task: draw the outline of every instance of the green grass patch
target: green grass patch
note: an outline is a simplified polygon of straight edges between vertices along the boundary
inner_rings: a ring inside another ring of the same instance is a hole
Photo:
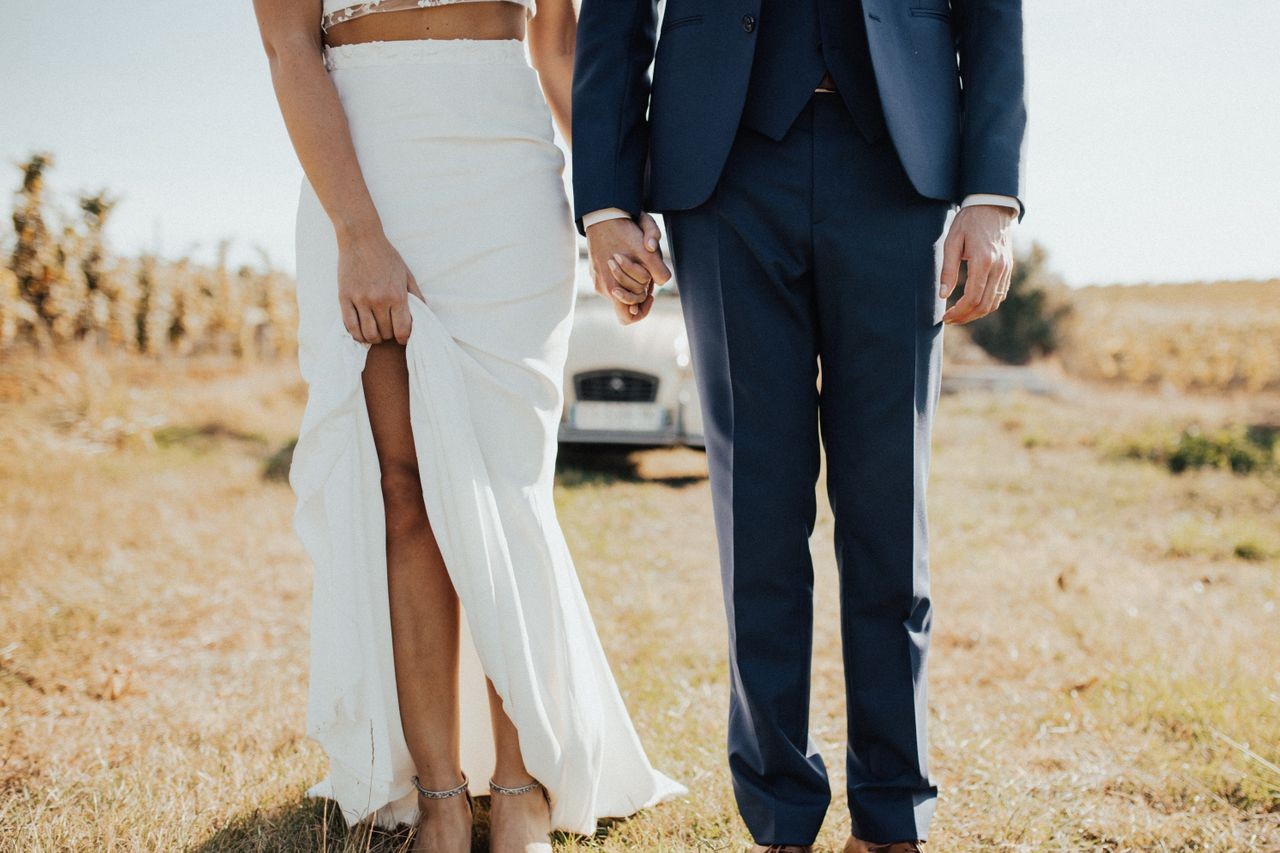
[[[1280,470],[1280,427],[1269,425],[1253,425],[1245,427],[1230,427],[1207,431],[1191,424],[1178,433],[1152,432],[1123,439],[1108,452],[1115,458],[1142,460],[1158,464],[1177,474],[1190,470],[1207,469],[1227,470],[1237,474],[1246,475]]]
[[[184,448],[199,453],[207,453],[217,449],[225,441],[239,442],[263,447],[268,443],[265,437],[254,433],[231,428],[223,424],[211,422],[199,425],[169,425],[153,430],[152,437],[159,448]]]
[[[1167,555],[1177,558],[1198,557],[1221,560],[1234,558],[1250,562],[1263,562],[1280,556],[1280,530],[1251,518],[1203,516],[1175,521],[1168,534]]]
[[[286,483],[288,482],[294,452],[297,442],[296,437],[286,443],[273,453],[264,463],[263,476],[267,481]]]

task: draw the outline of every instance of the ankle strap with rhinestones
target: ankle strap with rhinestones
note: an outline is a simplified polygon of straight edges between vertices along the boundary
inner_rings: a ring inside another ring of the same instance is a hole
[[[446,799],[458,796],[467,792],[469,783],[464,773],[463,779],[460,785],[454,788],[443,791],[435,791],[424,788],[420,782],[419,777],[414,776],[412,782],[419,795],[427,799],[431,799],[435,800]]]
[[[499,785],[491,779],[489,783],[489,787],[492,794],[507,796],[518,796],[532,792],[543,788],[542,784],[535,780],[528,784],[519,787],[509,788]]]

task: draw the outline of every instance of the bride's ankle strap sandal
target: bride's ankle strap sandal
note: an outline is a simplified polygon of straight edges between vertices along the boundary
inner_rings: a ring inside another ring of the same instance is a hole
[[[463,773],[463,779],[460,785],[454,788],[443,791],[435,791],[427,789],[421,784],[418,776],[412,777],[412,782],[419,795],[425,799],[436,800],[448,799],[462,795],[467,794],[470,801],[470,797],[468,792],[469,786],[469,781]]]
[[[491,779],[489,782],[489,788],[492,794],[504,796],[519,796],[536,791],[540,791],[544,797],[549,800],[549,796],[544,786],[536,780],[522,786],[510,788],[499,785]]]

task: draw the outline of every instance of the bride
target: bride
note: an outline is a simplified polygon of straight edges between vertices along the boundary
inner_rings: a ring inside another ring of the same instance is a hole
[[[608,668],[551,501],[555,446],[574,293],[575,239],[562,184],[563,155],[553,142],[552,115],[568,138],[575,16],[572,0],[520,0],[254,0],[272,76],[289,135],[305,172],[297,219],[299,362],[310,393],[290,476],[298,499],[295,527],[315,565],[308,731],[328,753],[331,775],[310,792],[336,801],[348,821],[417,822],[415,851],[457,853],[471,849],[470,795],[486,776],[493,799],[490,842],[495,853],[547,850],[552,828],[591,834],[599,817],[627,815],[684,791],[650,766]]]

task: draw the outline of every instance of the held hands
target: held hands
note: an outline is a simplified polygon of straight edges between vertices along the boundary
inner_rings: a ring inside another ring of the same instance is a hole
[[[375,234],[340,239],[338,268],[339,298],[345,327],[356,341],[371,344],[394,340],[403,346],[408,340],[412,324],[408,303],[408,293],[424,298],[413,276],[397,251],[380,231]]]
[[[1016,212],[1010,208],[993,205],[978,204],[963,208],[956,214],[945,240],[939,295],[943,299],[948,298],[957,286],[961,260],[967,261],[967,276],[963,296],[944,313],[943,322],[964,324],[988,315],[997,309],[1007,296],[1013,267],[1011,232]]]
[[[627,326],[643,319],[652,307],[654,288],[668,282],[673,275],[663,260],[660,244],[662,233],[650,214],[643,214],[638,223],[626,218],[605,220],[590,226],[586,231],[592,280],[597,292],[612,299],[619,322]]]

